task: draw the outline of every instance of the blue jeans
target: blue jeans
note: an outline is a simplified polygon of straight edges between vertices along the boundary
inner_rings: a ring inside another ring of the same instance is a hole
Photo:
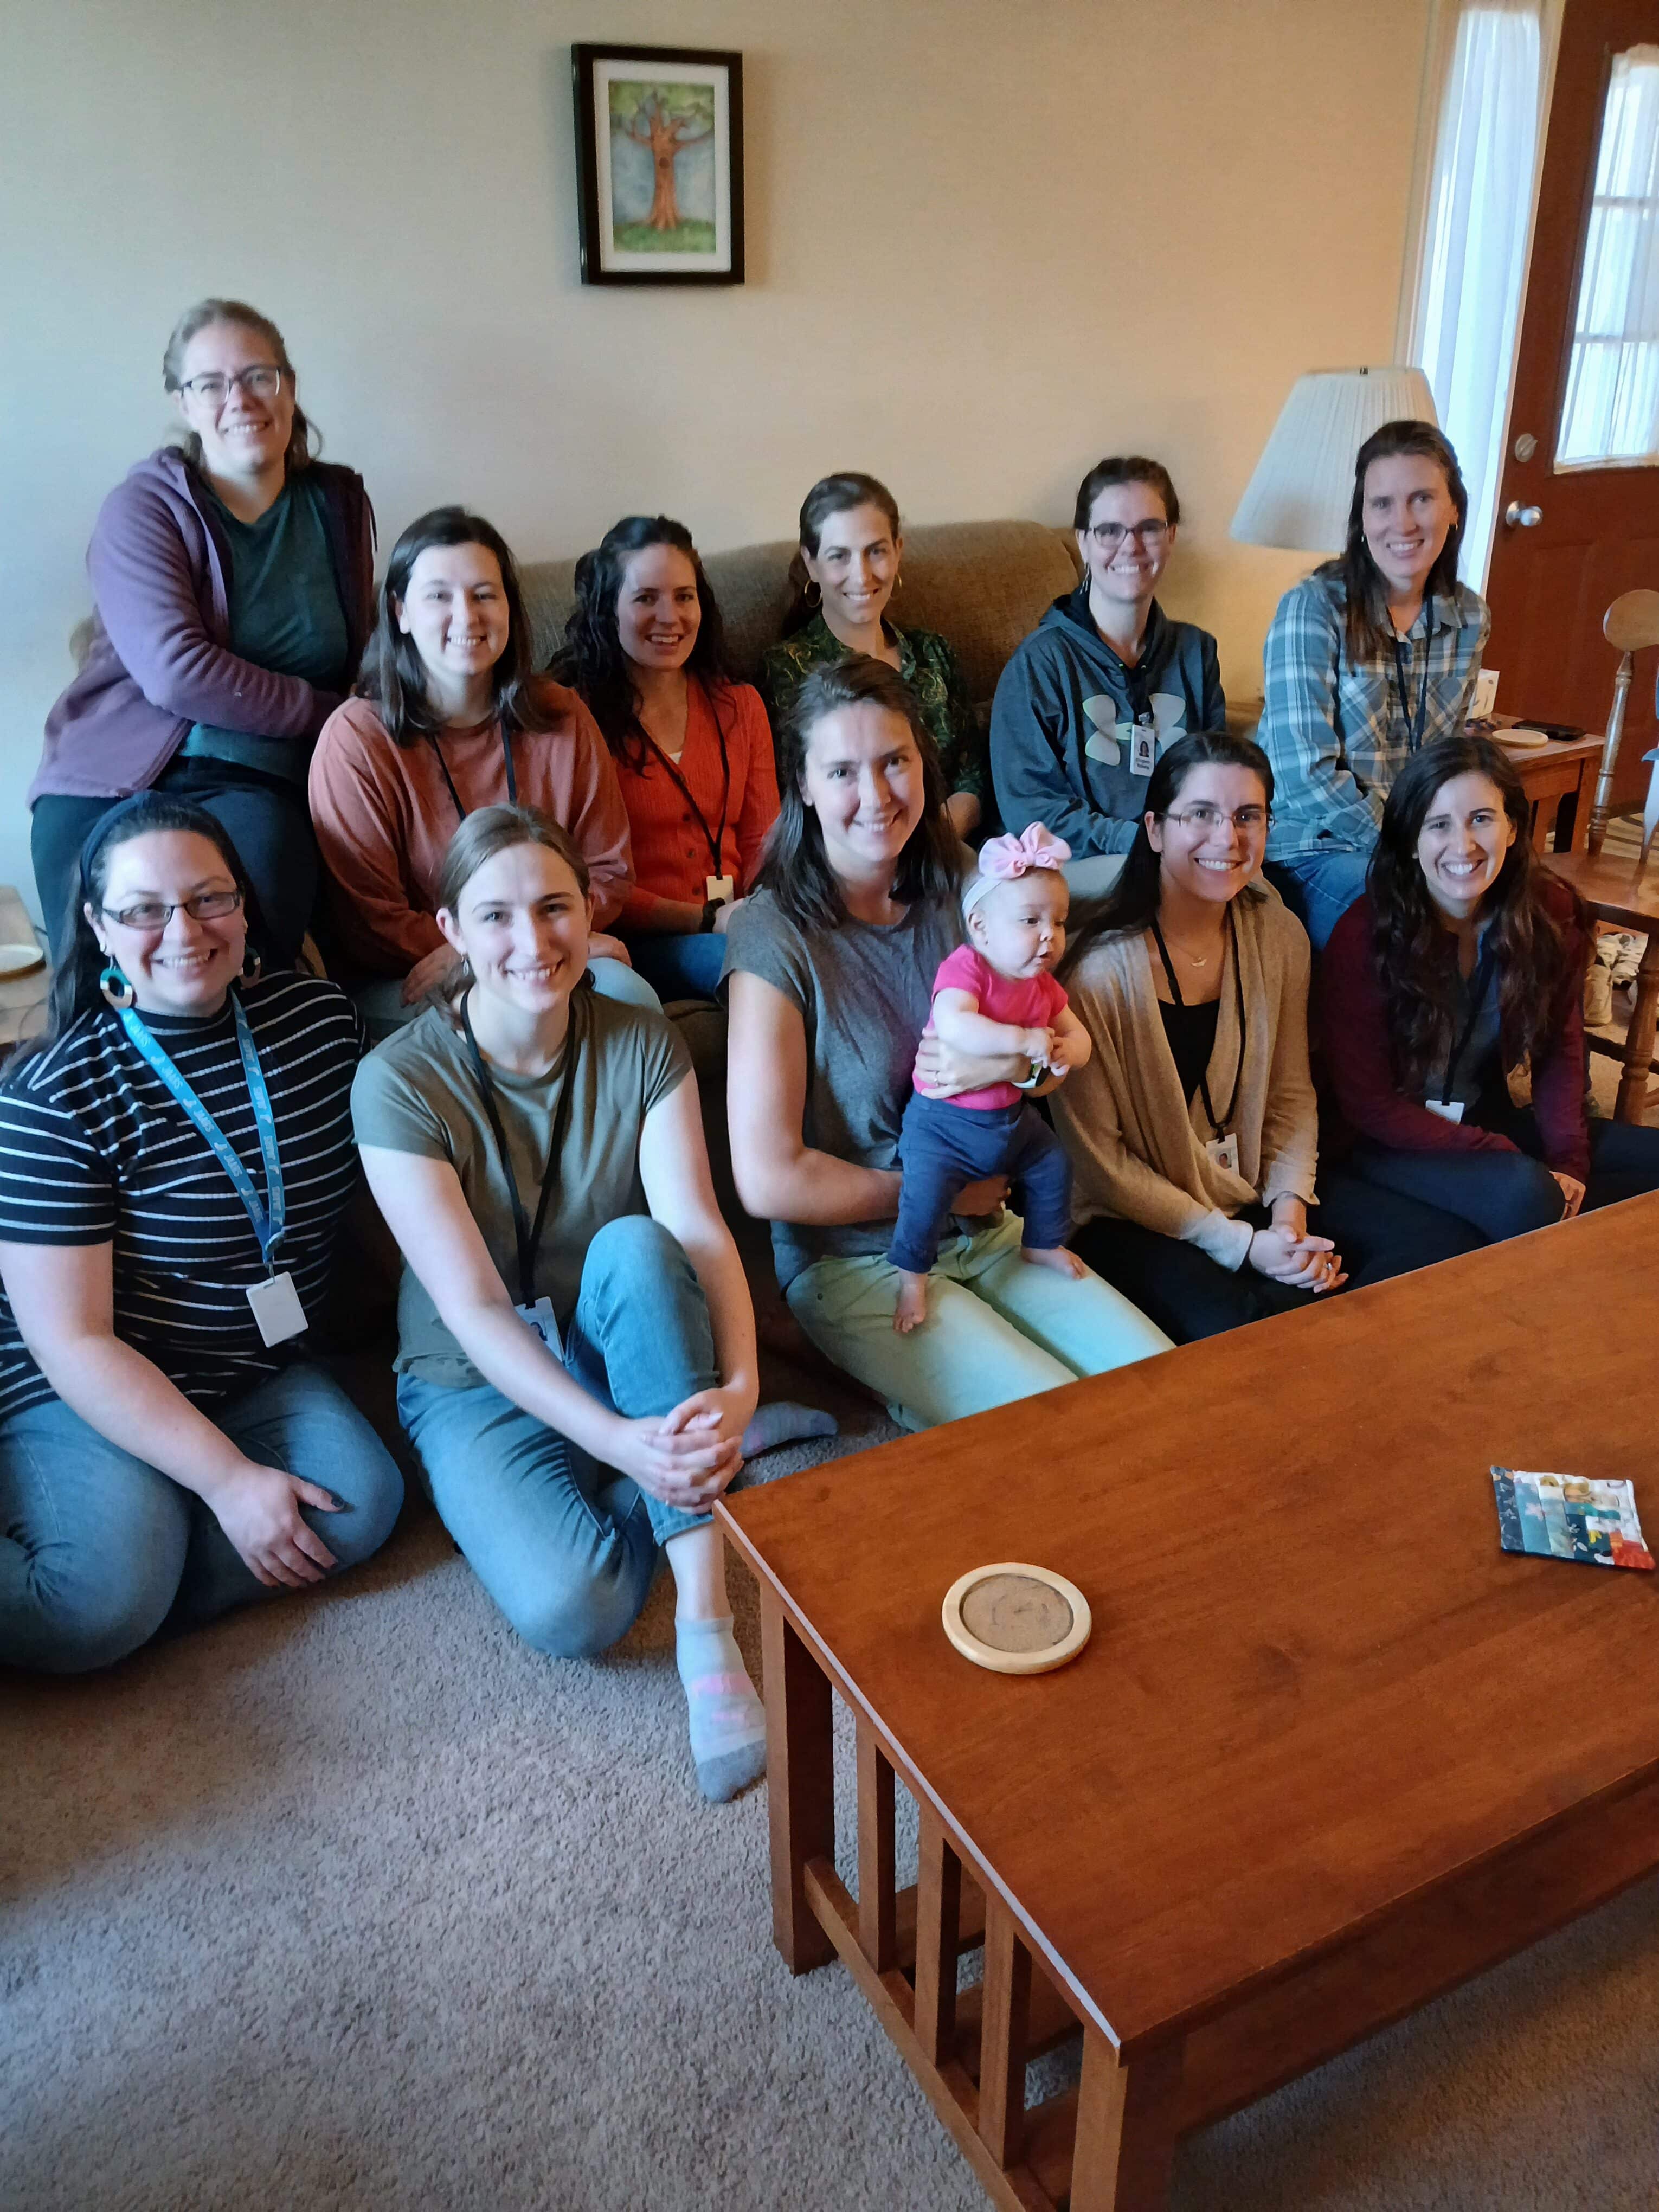
[[[1492,1113],[1480,1112],[1479,1120],[1522,1147],[1518,1152],[1408,1152],[1392,1150],[1363,1139],[1355,1145],[1350,1165],[1365,1181],[1468,1223],[1486,1242],[1500,1242],[1559,1222],[1564,1210],[1564,1194],[1541,1158],[1541,1139],[1530,1109],[1516,1112],[1504,1099]],[[1659,1128],[1593,1120],[1589,1123],[1590,1164],[1582,1211],[1587,1212],[1659,1188]]]
[[[1302,921],[1316,952],[1322,950],[1338,922],[1365,890],[1370,854],[1346,850],[1313,851],[1270,860],[1263,872],[1292,913]]]
[[[711,932],[704,933],[641,933],[629,939],[629,949],[635,969],[665,1003],[687,999],[716,1000],[723,966],[726,939],[723,934]]]
[[[611,1472],[487,1383],[455,1389],[406,1373],[398,1382],[398,1410],[437,1512],[493,1599],[524,1640],[553,1656],[590,1656],[624,1635],[643,1606],[654,1574],[658,1546],[711,1518],[665,1504]],[[719,1384],[708,1304],[690,1260],[672,1234],[646,1215],[611,1221],[589,1244],[575,1315],[564,1331],[567,1369],[594,1397],[629,1419],[664,1414],[690,1395]]]
[[[903,1115],[899,1149],[902,1181],[894,1237],[886,1256],[894,1267],[908,1273],[926,1273],[933,1267],[956,1197],[969,1183],[1000,1174],[1012,1184],[1012,1204],[1023,1218],[1024,1248],[1042,1251],[1064,1246],[1072,1229],[1070,1161],[1052,1127],[1025,1098],[1005,1108],[973,1109],[914,1091]]]
[[[45,1672],[76,1674],[108,1665],[149,1641],[165,1624],[171,1631],[197,1626],[237,1606],[276,1595],[244,1565],[204,1500],[105,1437],[56,1397],[0,1423],[0,1661]],[[216,1424],[247,1458],[324,1485],[347,1501],[342,1513],[301,1507],[305,1521],[325,1541],[343,1570],[369,1558],[389,1536],[403,1499],[402,1477],[378,1436],[331,1377],[319,1367],[296,1363],[216,1411]]]

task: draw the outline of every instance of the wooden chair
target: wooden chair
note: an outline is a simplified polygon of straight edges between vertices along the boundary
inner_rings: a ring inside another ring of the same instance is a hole
[[[1641,1123],[1649,1105],[1648,1085],[1659,1019],[1659,876],[1650,878],[1646,870],[1656,826],[1659,826],[1659,753],[1644,757],[1656,764],[1650,781],[1642,848],[1636,860],[1606,856],[1603,845],[1625,713],[1637,653],[1659,644],[1659,591],[1643,589],[1624,593],[1611,604],[1603,620],[1604,635],[1620,653],[1585,852],[1553,854],[1549,865],[1582,896],[1598,921],[1644,935],[1647,940],[1636,979],[1634,1006],[1623,1048],[1592,1036],[1591,1048],[1623,1060],[1615,1111],[1619,1121]]]

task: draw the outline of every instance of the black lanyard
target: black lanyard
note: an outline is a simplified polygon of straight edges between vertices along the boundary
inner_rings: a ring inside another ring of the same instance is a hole
[[[1451,1091],[1459,1065],[1471,1041],[1490,988],[1493,960],[1489,945],[1483,947],[1470,981],[1471,1005],[1468,1019],[1450,1053],[1442,1088],[1441,1104],[1451,1104]]]
[[[1230,1100],[1224,1119],[1217,1119],[1207,1082],[1207,1068],[1199,1077],[1200,1093],[1214,1136],[1220,1138],[1231,1124],[1238,1100],[1248,1031],[1234,912],[1230,901],[1226,909],[1227,927],[1233,958],[1239,1032],[1239,1046],[1233,1093]],[[1149,924],[1161,957],[1174,1003],[1178,1010],[1185,1006],[1156,915]]]
[[[1396,632],[1392,638],[1401,716],[1405,725],[1408,755],[1414,756],[1420,749],[1425,728],[1430,666],[1430,644],[1434,603],[1431,596],[1425,603],[1424,658],[1415,719],[1410,714],[1408,687],[1401,640]]]
[[[466,821],[468,811],[463,804],[443,754],[440,739],[434,733],[428,732],[440,767],[459,822]],[[499,724],[504,759],[508,804],[516,805],[518,794],[510,738],[506,724],[503,720]]]
[[[572,1076],[578,1048],[583,994],[575,991],[570,997],[559,1096],[553,1116],[549,1152],[533,1225],[527,1222],[496,1102],[494,1084],[475,1036],[468,1012],[469,990],[461,1001],[461,1017],[476,1077],[496,1145],[512,1208],[518,1256],[520,1305],[530,1306],[535,1303],[535,1262],[553,1191],[557,1186],[562,1147],[568,1127],[572,1091]]]
[[[642,732],[653,754],[675,782],[703,835],[710,854],[712,875],[724,877],[723,848],[727,823],[731,780],[729,753],[725,732],[712,697],[708,702],[717,732],[723,778],[718,835],[711,834],[708,822],[677,762],[647,732]],[[690,703],[688,696],[688,740],[690,731]]]

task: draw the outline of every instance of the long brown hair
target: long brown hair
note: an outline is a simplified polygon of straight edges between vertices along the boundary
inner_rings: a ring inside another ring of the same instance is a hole
[[[1490,738],[1458,734],[1435,740],[1407,762],[1391,787],[1367,875],[1374,913],[1376,975],[1384,999],[1394,1073],[1402,1091],[1414,1094],[1451,1048],[1458,974],[1453,939],[1430,892],[1417,850],[1423,827],[1443,787],[1462,775],[1478,774],[1496,786],[1516,834],[1499,873],[1481,905],[1490,925],[1486,942],[1495,955],[1503,1043],[1510,1065],[1547,1048],[1582,982],[1576,953],[1588,927],[1583,904],[1561,879],[1552,878],[1531,844],[1529,800],[1512,760]]]
[[[185,353],[191,339],[202,331],[219,324],[232,324],[254,333],[270,347],[276,365],[293,386],[295,374],[280,331],[274,323],[246,301],[214,296],[200,300],[185,311],[175,325],[164,350],[163,386],[170,394],[181,389]],[[295,399],[289,440],[283,456],[285,471],[291,473],[308,467],[322,439]],[[191,466],[200,470],[204,457],[200,437],[192,430],[183,440],[182,449]]]
[[[794,594],[781,626],[781,635],[787,637],[805,625],[816,611],[815,603],[807,596],[811,581],[800,549],[817,557],[823,526],[833,515],[869,504],[884,514],[896,544],[901,534],[900,514],[893,495],[880,481],[861,471],[841,471],[821,479],[810,490],[799,510],[798,548],[789,565],[788,580]]]
[[[847,917],[839,884],[825,854],[817,811],[806,804],[802,786],[811,733],[817,722],[841,708],[869,704],[902,717],[909,728],[922,759],[924,789],[923,812],[898,858],[890,896],[900,903],[957,896],[963,866],[962,847],[945,808],[946,794],[936,747],[922,720],[913,694],[896,670],[869,655],[856,654],[815,670],[801,683],[778,734],[779,813],[767,838],[756,884],[771,893],[781,910],[801,930],[836,929]]]
[[[1425,421],[1401,419],[1382,425],[1361,446],[1356,457],[1355,478],[1343,553],[1316,573],[1340,576],[1346,592],[1346,638],[1349,659],[1353,663],[1383,652],[1393,632],[1389,622],[1387,586],[1366,543],[1364,525],[1364,486],[1368,469],[1376,461],[1408,454],[1429,459],[1442,470],[1456,517],[1425,585],[1425,597],[1455,598],[1461,544],[1467,521],[1468,497],[1455,450],[1437,426]]]

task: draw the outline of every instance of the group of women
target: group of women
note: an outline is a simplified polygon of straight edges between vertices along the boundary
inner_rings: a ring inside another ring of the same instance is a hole
[[[763,1769],[762,1714],[732,1638],[712,1502],[764,1443],[749,1291],[712,1188],[690,1060],[663,1002],[724,1002],[732,1169],[743,1205],[773,1224],[779,1285],[805,1335],[914,1427],[951,1419],[1659,1186],[1659,1133],[1588,1120],[1580,1001],[1587,918],[1532,848],[1524,793],[1502,748],[1464,728],[1486,616],[1455,571],[1466,502],[1454,455],[1431,425],[1389,424],[1360,450],[1346,550],[1285,596],[1270,635],[1261,742],[1227,734],[1214,641],[1157,605],[1180,513],[1168,471],[1139,455],[1100,463],[1079,490],[1080,578],[1012,658],[985,745],[949,644],[889,619],[904,544],[891,495],[866,475],[826,477],[802,507],[791,616],[754,689],[737,678],[691,537],[665,518],[627,518],[581,561],[562,650],[539,672],[511,552],[482,518],[447,507],[410,525],[373,587],[369,508],[358,477],[317,461],[280,334],[243,303],[207,301],[180,320],[165,362],[188,441],[143,461],[105,504],[89,556],[98,611],[86,663],[53,712],[33,807],[37,878],[57,960],[50,1024],[0,1085],[0,1661],[72,1672],[273,1589],[307,1586],[372,1553],[397,1516],[399,1469],[311,1347],[357,1164],[401,1251],[398,1409],[419,1480],[491,1597],[537,1649],[585,1655],[624,1632],[666,1553],[694,1762],[707,1795],[728,1797]],[[1063,836],[1079,922],[1060,972],[1092,1049],[1060,1080],[1025,1059],[953,1050],[928,1024],[934,974],[963,939],[963,880],[996,819]],[[1048,1101],[1075,1182],[1079,1269],[1026,1267],[1000,1177],[958,1192],[916,1325],[896,1329],[899,1128],[913,1086],[949,1098],[1012,1084]],[[309,930],[334,981],[298,958]]]

